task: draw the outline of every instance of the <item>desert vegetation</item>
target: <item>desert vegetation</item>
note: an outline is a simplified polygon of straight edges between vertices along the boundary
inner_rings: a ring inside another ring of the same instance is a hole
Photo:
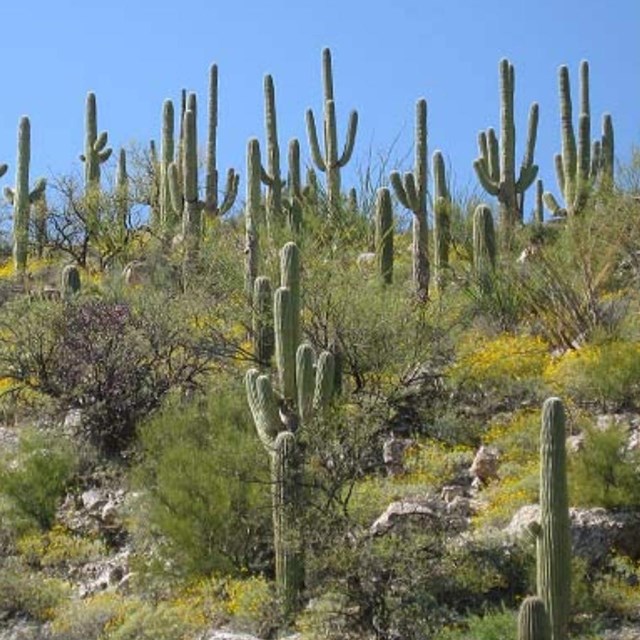
[[[339,141],[331,53],[322,52],[322,115],[307,111],[309,155],[306,165],[297,139],[281,157],[274,78],[265,76],[265,141],[248,140],[245,168],[229,168],[221,181],[217,161],[218,67],[210,66],[205,142],[197,135],[202,107],[191,92],[161,105],[160,145],[112,153],[94,93],[87,96],[82,178],[31,179],[30,120],[19,121],[15,185],[4,190],[13,215],[0,250],[0,627],[28,626],[38,637],[64,640],[205,639],[222,627],[266,639],[291,635],[306,639],[564,640],[570,638],[617,638],[640,625],[640,548],[631,530],[640,522],[640,153],[634,152],[629,166],[616,165],[612,116],[604,114],[601,135],[592,135],[588,63],[581,63],[578,119],[574,118],[568,67],[559,68],[561,152],[555,160],[559,186],[544,191],[535,154],[539,106],[531,105],[523,149],[516,149],[514,65],[500,60],[499,129],[482,130],[474,168],[481,188],[471,197],[454,192],[443,151],[428,152],[428,102],[416,100],[413,167],[398,167],[375,184],[346,185],[342,173],[357,147],[358,114],[353,111]]]

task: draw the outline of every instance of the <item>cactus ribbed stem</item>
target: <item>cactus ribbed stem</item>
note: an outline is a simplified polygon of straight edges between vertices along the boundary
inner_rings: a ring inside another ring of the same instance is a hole
[[[446,285],[446,274],[449,267],[449,252],[451,240],[451,199],[447,182],[443,154],[438,150],[434,152],[432,161],[434,180],[434,255],[435,281],[440,291]]]
[[[258,273],[259,257],[258,226],[261,209],[261,182],[260,177],[261,165],[259,141],[254,138],[249,140],[247,147],[246,176],[245,230],[245,290],[248,300],[252,299],[254,283]]]
[[[81,291],[81,281],[79,269],[74,265],[67,265],[62,269],[61,276],[61,282],[60,287],[62,299],[65,301],[69,301]]]
[[[275,90],[272,75],[266,75],[264,81],[265,113],[265,125],[267,140],[267,167],[261,169],[261,180],[267,186],[266,203],[267,224],[278,223],[282,220],[282,181],[280,169],[280,155],[277,130],[277,124],[275,100]]]
[[[268,366],[274,352],[274,335],[272,301],[272,292],[269,278],[263,276],[255,278],[253,298],[253,321],[252,332],[254,347],[254,353],[258,361],[264,366]]]
[[[128,225],[130,200],[129,189],[129,178],[127,173],[126,154],[125,149],[121,148],[119,152],[116,176],[116,205],[118,224],[119,228],[122,232],[126,231]]]
[[[171,100],[165,100],[163,105],[162,118],[161,154],[160,171],[160,224],[165,231],[169,231],[175,226],[177,219],[177,212],[174,208],[171,193],[171,181],[169,176],[170,166],[174,161],[175,142],[174,141],[174,127],[175,123],[174,108],[173,104]]]
[[[98,135],[96,95],[91,92],[87,94],[86,105],[85,128],[85,148],[84,153],[80,158],[85,164],[85,192],[93,188],[99,188],[100,180],[100,165],[107,161],[112,152],[112,148],[107,148],[108,138],[107,132],[103,132]]]
[[[299,234],[302,227],[302,197],[303,199],[301,177],[300,148],[299,141],[295,138],[289,141],[288,154],[288,177],[287,181],[288,189],[288,223],[289,227],[294,234]]]
[[[570,610],[571,560],[571,545],[568,498],[565,440],[566,440],[565,413],[562,401],[557,398],[548,398],[543,405],[540,441],[540,523],[537,546],[537,584],[538,596],[543,600],[551,625],[551,640],[566,640],[567,630]]]
[[[474,269],[477,277],[480,281],[487,282],[494,272],[496,263],[496,245],[494,225],[491,210],[487,205],[479,205],[474,212],[473,221],[473,253]]]

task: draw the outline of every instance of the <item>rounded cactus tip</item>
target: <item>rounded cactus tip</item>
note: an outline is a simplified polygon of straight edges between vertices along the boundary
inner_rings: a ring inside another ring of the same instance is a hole
[[[6,173],[8,169],[8,165],[6,164],[0,164],[0,177],[1,177]]]

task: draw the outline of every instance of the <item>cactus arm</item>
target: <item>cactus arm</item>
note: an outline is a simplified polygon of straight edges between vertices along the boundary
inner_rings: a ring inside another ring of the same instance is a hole
[[[488,171],[491,178],[497,185],[499,185],[500,179],[500,161],[499,142],[494,129],[490,127],[487,131],[488,163]]]
[[[611,182],[613,180],[615,159],[614,150],[614,132],[611,114],[605,114],[603,117],[603,121],[602,125],[603,131],[601,142],[602,159],[601,163],[603,175]]]
[[[171,162],[168,168],[169,191],[171,200],[171,206],[174,211],[180,211],[182,207],[182,193],[179,184],[179,172],[177,162]]]
[[[3,194],[5,198],[9,204],[13,205],[15,201],[15,194],[14,190],[10,187],[9,186],[5,186],[3,190]]]
[[[268,451],[273,450],[279,430],[280,422],[276,400],[268,376],[262,375],[255,369],[251,369],[246,373],[245,382],[249,406],[253,417],[259,439]]]
[[[496,248],[495,233],[492,213],[489,207],[481,204],[475,210],[473,218],[473,251],[474,269],[477,277],[483,278],[494,271],[496,263]]]
[[[6,173],[8,169],[8,165],[5,163],[1,164],[0,165],[0,177],[4,176]]]
[[[345,142],[343,152],[340,158],[337,162],[337,166],[341,168],[347,164],[351,158],[354,149],[357,131],[358,121],[358,114],[355,110],[350,113]]]
[[[328,351],[322,351],[319,356],[316,365],[315,386],[313,398],[313,408],[315,412],[320,413],[328,407],[334,394],[335,384],[335,359],[332,353]]]
[[[300,320],[301,299],[300,288],[300,267],[301,263],[300,252],[296,244],[292,242],[287,242],[281,250],[281,286],[288,288],[291,294],[291,334],[294,345],[298,345],[301,339]]]
[[[292,403],[296,397],[295,374],[295,346],[292,339],[292,318],[291,291],[285,287],[279,287],[276,291],[274,297],[274,320],[275,342],[275,356],[279,379],[280,391],[285,400]]]
[[[162,119],[161,155],[160,176],[160,197],[161,225],[166,229],[172,226],[175,216],[175,212],[179,210],[175,208],[171,190],[171,179],[169,173],[169,167],[174,161],[175,144],[174,139],[174,107],[171,100],[165,100],[163,104]],[[177,179],[175,186],[177,188]]]
[[[390,182],[396,196],[402,205],[404,207],[410,210],[412,209],[402,178],[399,172],[395,171],[390,174]]]
[[[320,149],[314,115],[312,110],[310,108],[306,113],[306,117],[307,131],[313,160],[316,166],[320,171],[325,172],[327,168],[322,154]]]
[[[555,197],[551,192],[545,192],[543,195],[543,200],[544,204],[549,211],[555,216],[562,216],[566,215],[566,211],[560,206]]]
[[[239,186],[239,175],[235,173],[235,169],[231,168],[227,170],[227,175],[225,189],[223,200],[217,210],[219,216],[222,216],[230,210],[236,200]]]
[[[303,426],[308,424],[313,416],[314,394],[314,355],[312,347],[307,344],[303,344],[298,347],[296,354],[296,371],[297,403],[298,413],[300,421]]]
[[[255,278],[253,298],[252,333],[255,356],[261,364],[268,366],[273,355],[274,345],[273,312],[272,314],[272,296],[270,280],[264,276]]]
[[[577,158],[577,151],[572,119],[572,108],[568,68],[564,65],[560,67],[559,75],[561,116],[562,146],[562,154],[564,184],[562,190],[566,204],[573,202],[575,195],[575,177]]]
[[[492,180],[491,176],[485,161],[481,158],[478,158],[474,161],[473,166],[481,186],[492,196],[498,196],[500,191],[499,184]]]
[[[324,100],[334,100],[333,78],[331,53],[329,48],[324,48],[322,52],[322,66],[323,92]]]

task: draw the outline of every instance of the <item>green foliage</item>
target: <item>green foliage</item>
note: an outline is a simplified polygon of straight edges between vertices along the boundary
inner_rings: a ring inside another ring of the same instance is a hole
[[[640,343],[616,340],[599,343],[589,344],[579,349],[566,352],[547,370],[546,377],[561,392],[584,404],[596,402],[599,406],[613,410],[633,408],[640,405]]]
[[[636,507],[640,505],[640,451],[628,449],[628,431],[624,425],[612,425],[603,430],[592,427],[587,428],[583,445],[572,461],[571,488],[572,503],[580,507],[603,507],[608,509]]]
[[[222,383],[211,389],[208,395],[195,397],[189,402],[175,400],[143,427],[141,433],[142,459],[134,474],[136,483],[144,492],[141,507],[136,510],[137,528],[142,536],[150,534],[158,541],[160,554],[171,561],[172,573],[181,576],[208,574],[213,571],[234,572],[263,569],[269,547],[265,534],[269,526],[269,486],[264,457],[257,442],[241,389]]]
[[[0,498],[5,504],[5,516],[11,520],[16,529],[21,530],[36,526],[44,530],[50,529],[54,521],[56,510],[72,478],[76,462],[72,447],[62,438],[58,436],[51,437],[34,430],[21,433],[19,452],[14,457],[6,453],[0,459]]]
[[[516,638],[517,626],[516,614],[506,609],[489,611],[481,615],[474,614],[469,616],[460,624],[456,625],[452,628],[448,628],[434,636],[434,640],[504,640],[508,638]]]

